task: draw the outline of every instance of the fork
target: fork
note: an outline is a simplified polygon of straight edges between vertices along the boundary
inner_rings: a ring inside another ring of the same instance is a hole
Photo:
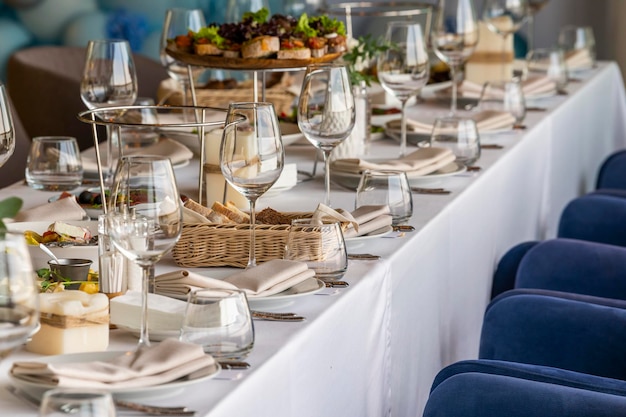
[[[305,317],[297,315],[293,313],[276,313],[256,311],[251,311],[253,318],[271,321],[299,322],[305,320]]]

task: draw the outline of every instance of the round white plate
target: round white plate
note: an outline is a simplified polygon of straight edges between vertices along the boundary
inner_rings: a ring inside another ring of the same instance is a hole
[[[294,302],[297,298],[317,293],[318,292],[325,288],[325,283],[314,277],[306,280],[280,293],[269,296],[256,298],[254,297],[248,297],[249,306],[253,309],[273,308],[290,304]]]
[[[414,145],[419,145],[421,141],[423,143],[428,143],[430,140],[430,134],[413,132],[409,129],[407,129],[407,144]],[[399,142],[401,135],[401,130],[398,128],[392,128],[385,124],[385,133],[391,138]],[[487,136],[501,134],[514,131],[510,128],[501,128],[499,129],[487,130],[483,130],[478,133],[483,136]]]
[[[121,388],[109,390],[115,398],[122,399],[132,399],[171,396],[177,394],[185,387],[205,381],[214,378],[220,371],[220,366],[216,363],[214,369],[210,370],[209,373],[190,380],[181,380],[155,386],[136,388]],[[94,352],[70,354],[50,356],[34,360],[45,363],[71,363],[109,360],[124,353],[123,351],[106,351],[104,352]],[[56,387],[55,385],[32,382],[24,380],[9,374],[11,381],[16,387],[25,391],[35,397],[40,398],[45,391]]]
[[[453,162],[430,174],[417,176],[407,172],[408,179],[411,186],[417,186],[426,182],[432,182],[438,180],[464,172],[466,169],[465,165]],[[361,176],[360,174],[350,173],[331,169],[331,181],[339,185],[355,191],[358,186]]]
[[[346,243],[362,242],[362,241],[379,238],[385,236],[389,234],[393,231],[393,226],[387,226],[383,228],[366,235],[353,237],[349,237],[344,239]]]
[[[102,207],[97,207],[81,205],[81,207],[84,209],[88,217],[93,220],[97,220],[99,215],[103,214]],[[100,193],[100,187],[92,187],[94,188],[82,189],[70,192],[77,198],[84,191],[88,191],[96,193]],[[51,203],[58,200],[62,196],[59,194],[49,198],[47,202]]]

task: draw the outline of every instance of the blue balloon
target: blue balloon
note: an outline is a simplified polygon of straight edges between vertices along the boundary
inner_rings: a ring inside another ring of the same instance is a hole
[[[77,17],[66,26],[62,39],[64,45],[71,46],[87,46],[88,41],[94,39],[102,39],[106,38],[106,28],[108,17],[107,13],[100,11],[96,11],[84,14]]]
[[[60,42],[66,26],[77,17],[85,13],[96,11],[98,8],[96,0],[45,0],[31,8],[19,9],[16,12],[19,18],[24,25],[35,37],[40,43],[56,43]]]
[[[0,43],[0,78],[5,81],[6,77],[6,65],[11,55],[16,51],[27,46],[32,42],[33,38],[32,34],[27,31],[19,22],[4,18],[0,18],[0,39],[3,39]]]

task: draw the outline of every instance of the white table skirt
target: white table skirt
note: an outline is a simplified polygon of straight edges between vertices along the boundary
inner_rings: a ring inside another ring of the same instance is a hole
[[[365,416],[420,416],[433,378],[439,369],[454,361],[476,357],[483,312],[489,300],[492,274],[497,261],[506,250],[520,241],[554,236],[560,212],[568,201],[593,187],[598,166],[614,150],[626,146],[626,105],[622,78],[615,63],[602,63],[582,81],[568,86],[570,93],[531,104],[549,109],[545,112],[528,112],[525,130],[482,139],[505,146],[503,150],[484,150],[478,164],[483,168],[479,173],[454,176],[439,184],[454,191],[448,196],[414,194],[414,215],[409,223],[418,229],[400,238],[371,239],[352,252],[381,254],[384,260],[375,262],[352,261],[345,279],[352,285],[333,296],[319,295],[305,297],[282,310],[293,310],[308,317],[305,323],[255,322],[257,340],[249,361],[253,367],[237,380],[212,380],[189,388],[171,398],[153,399],[154,404],[182,403],[199,411],[198,416],[313,416],[328,415]],[[277,196],[260,200],[258,205],[293,211],[312,210],[323,197],[323,185],[320,177]],[[0,410],[11,416],[32,416],[36,412],[4,390],[0,390]],[[21,184],[0,191],[0,199],[14,194],[24,198],[26,208],[45,201],[52,193],[31,191]],[[195,196],[196,169],[193,165],[176,171],[182,193]],[[299,168],[310,169],[313,152],[311,147],[288,147],[288,160],[299,162]],[[333,206],[351,209],[354,204],[354,193],[334,186],[332,192]],[[113,331],[111,349],[131,348],[136,340],[125,332]],[[20,350],[0,364],[0,383],[7,384],[6,372],[12,360],[35,357]],[[376,156],[398,152],[394,141],[379,141],[371,147]],[[446,110],[411,106],[411,114]],[[175,268],[171,260],[165,259],[159,264],[159,271]],[[199,269],[202,273],[225,274],[226,269]]]

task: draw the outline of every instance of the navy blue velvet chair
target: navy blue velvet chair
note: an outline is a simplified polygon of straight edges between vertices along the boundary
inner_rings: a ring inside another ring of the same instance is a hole
[[[596,189],[619,189],[626,190],[626,150],[620,150],[610,155],[603,162],[598,172],[598,175],[596,183]]]

